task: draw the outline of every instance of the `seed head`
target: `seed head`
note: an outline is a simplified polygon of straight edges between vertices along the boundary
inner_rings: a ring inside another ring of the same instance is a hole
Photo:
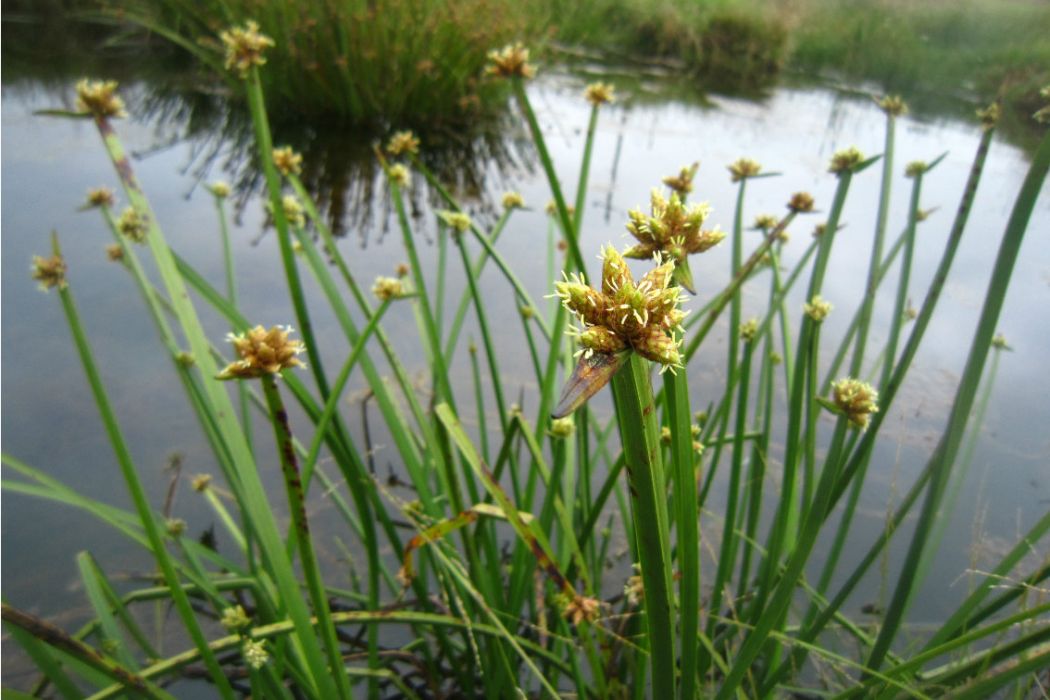
[[[676,193],[683,197],[693,191],[693,181],[699,166],[699,162],[695,162],[690,166],[686,166],[682,168],[677,175],[664,177],[662,181],[666,186]]]
[[[243,655],[246,663],[254,670],[258,670],[268,663],[269,659],[268,653],[263,642],[250,639],[246,639],[243,645]]]
[[[209,488],[212,480],[212,476],[208,474],[199,474],[192,478],[191,485],[193,490],[201,494]]]
[[[186,521],[180,518],[170,518],[166,520],[165,525],[168,535],[174,538],[180,538],[185,531],[187,527]]]
[[[852,147],[835,152],[831,160],[829,168],[829,172],[839,175],[851,171],[865,159],[863,155],[856,147]]]
[[[106,252],[108,260],[112,262],[119,262],[123,260],[124,256],[124,249],[118,244],[111,244],[106,246]]]
[[[381,276],[376,278],[372,288],[372,292],[380,301],[384,301],[401,298],[405,295],[404,285],[401,279]]]
[[[522,318],[527,321],[532,319],[535,315],[535,311],[532,306],[525,305],[519,306],[519,312]]]
[[[731,176],[731,182],[737,182],[758,175],[761,170],[761,165],[755,160],[748,158],[741,158],[728,166]]]
[[[247,77],[251,68],[255,66],[263,66],[267,61],[263,54],[265,50],[274,46],[274,41],[269,37],[260,33],[258,23],[249,19],[243,27],[233,27],[220,33],[220,38],[225,47],[225,68],[236,72],[242,79]]]
[[[816,322],[822,322],[833,308],[833,305],[825,300],[819,295],[815,295],[809,302],[803,304],[803,309],[806,315]]]
[[[770,214],[764,214],[756,217],[753,228],[766,232],[771,230],[776,227],[779,222],[778,218],[774,215]]]
[[[400,263],[395,267],[395,272],[398,278],[403,278],[407,277],[410,273],[410,267],[405,263]]]
[[[524,79],[529,79],[535,75],[535,67],[528,63],[529,51],[521,42],[513,44],[506,46],[502,49],[489,51],[487,55],[490,64],[486,67],[485,74],[501,78],[507,78],[516,77]]]
[[[658,252],[677,263],[682,262],[687,255],[704,252],[721,242],[726,234],[717,228],[706,230],[701,228],[711,209],[707,202],[689,205],[683,203],[677,192],[673,192],[668,200],[655,187],[651,194],[651,213],[647,215],[638,209],[630,210],[626,229],[639,243],[624,252],[624,256],[633,259],[648,259]]]
[[[219,623],[229,632],[236,632],[249,626],[251,621],[243,607],[239,603],[224,609]]]
[[[644,585],[642,577],[636,574],[629,577],[624,587],[624,591],[628,604],[632,607],[637,607],[644,599]]]
[[[923,161],[913,161],[906,166],[905,173],[906,177],[911,178],[915,178],[925,173],[929,166]]]
[[[133,207],[128,206],[121,214],[117,222],[117,228],[119,232],[133,242],[138,243],[143,243],[146,239],[148,231],[148,227],[144,217],[139,214]]]
[[[231,190],[229,184],[223,181],[216,181],[208,186],[209,191],[216,197],[220,199],[228,198]]]
[[[811,213],[814,209],[814,199],[812,195],[803,191],[793,194],[787,205],[788,209],[797,213]]]
[[[608,245],[602,252],[603,266],[601,291],[593,289],[575,275],[555,284],[556,294],[568,310],[576,314],[583,325],[578,338],[583,353],[588,357],[595,353],[611,353],[630,348],[647,358],[668,368],[680,366],[679,340],[675,336],[685,315],[679,308],[679,288],[670,285],[675,263],[657,258],[657,267],[651,270],[636,284],[621,254]]]
[[[590,597],[575,595],[563,603],[562,612],[565,618],[577,626],[585,621],[590,622],[597,620],[600,614],[601,603],[598,599]]]
[[[504,209],[509,210],[517,208],[523,208],[525,204],[523,197],[519,192],[513,191],[508,191],[502,195],[502,205]]]
[[[584,93],[585,99],[592,105],[596,107],[602,104],[608,104],[615,101],[615,89],[613,85],[603,82],[595,82],[586,86]]]
[[[777,351],[772,351],[769,356],[770,362],[774,365],[778,365],[782,363],[783,359],[781,355]]]
[[[115,196],[113,191],[107,187],[91,188],[87,194],[86,201],[86,205],[93,208],[98,207],[98,208],[105,207],[110,208],[115,205]]]
[[[832,386],[833,400],[835,404],[846,416],[851,424],[863,430],[868,426],[870,415],[878,412],[877,400],[879,395],[871,385],[863,381],[847,377],[834,382]]]
[[[759,327],[759,322],[757,318],[752,318],[740,325],[739,332],[740,338],[746,343],[752,343],[758,335]]]
[[[56,286],[60,291],[66,289],[67,283],[65,278],[67,267],[62,257],[57,254],[49,258],[34,256],[32,260],[32,278],[40,283],[39,288],[45,292]]]
[[[117,81],[90,81],[82,78],[75,86],[77,97],[75,106],[77,112],[90,114],[99,119],[106,118],[122,118],[127,116],[124,103],[120,97],[116,95]]]
[[[889,116],[898,117],[907,114],[908,110],[907,106],[901,97],[896,94],[891,96],[886,96],[876,101],[880,108]]]
[[[408,188],[411,184],[411,176],[407,167],[401,164],[395,164],[389,167],[388,174],[390,180],[394,182],[401,188]]]
[[[216,377],[222,380],[256,378],[269,374],[276,374],[285,369],[304,366],[297,356],[306,350],[300,340],[290,340],[288,336],[292,331],[291,327],[274,326],[267,330],[260,325],[244,333],[238,334],[230,334],[226,337],[233,345],[240,358],[226,366]]]
[[[1001,110],[998,102],[994,102],[985,107],[976,111],[976,115],[981,123],[982,129],[986,131],[991,129],[996,126],[1001,115]]]
[[[549,431],[551,436],[564,439],[572,436],[575,430],[574,418],[570,415],[562,418],[552,419]]]
[[[411,131],[396,131],[390,138],[386,146],[386,151],[391,155],[396,157],[405,154],[413,155],[418,153],[420,142],[419,138]]]
[[[438,212],[438,215],[443,222],[459,235],[470,229],[472,223],[470,217],[466,213],[443,210]]]
[[[196,364],[196,360],[193,354],[189,352],[181,351],[175,355],[175,361],[181,366],[187,368],[194,366]]]
[[[272,154],[275,166],[283,175],[287,177],[292,174],[300,174],[303,160],[301,155],[288,146],[273,149]]]
[[[300,202],[294,195],[289,194],[282,197],[282,207],[285,217],[289,224],[297,228],[302,228],[305,224],[305,215],[303,206]]]

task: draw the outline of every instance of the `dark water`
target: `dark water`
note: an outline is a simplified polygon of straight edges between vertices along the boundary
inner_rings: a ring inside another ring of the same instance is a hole
[[[182,454],[183,476],[217,471],[128,276],[104,257],[108,234],[96,212],[77,213],[87,188],[116,182],[92,125],[32,116],[32,110],[56,105],[56,93],[23,87],[3,93],[2,134],[3,449],[93,498],[130,508],[55,296],[39,292],[29,277],[30,257],[48,252],[50,231],[59,231],[74,293],[122,427],[155,504],[161,504],[170,477],[163,468],[174,451]],[[780,212],[792,192],[812,191],[820,209],[828,209],[836,180],[824,171],[833,151],[853,144],[869,155],[882,149],[884,116],[870,101],[851,99],[826,89],[784,89],[761,102],[716,97],[709,108],[671,101],[615,105],[603,112],[596,140],[581,248],[589,258],[605,242],[622,243],[627,209],[647,206],[650,189],[682,166],[700,160],[694,197],[712,202],[711,220],[730,230],[735,190],[724,166],[745,155],[784,175],[751,183],[745,217]],[[1050,403],[1045,399],[1050,287],[1050,195],[1042,193],[1003,312],[1001,329],[1015,351],[1003,354],[989,409],[961,495],[928,578],[911,611],[914,624],[936,621],[967,591],[967,571],[983,569],[1050,507]],[[926,344],[884,430],[843,566],[861,557],[885,520],[885,513],[921,470],[941,431],[969,345],[998,241],[1027,167],[1023,152],[995,141],[964,240]],[[7,492],[3,494],[3,590],[6,601],[66,625],[82,622],[87,608],[73,561],[77,551],[88,550],[117,579],[149,573],[153,565],[144,553],[80,511]],[[133,163],[171,245],[217,286],[222,280],[220,241],[211,197],[197,185],[201,141],[167,141],[172,129],[158,133],[155,122],[129,120],[117,127],[129,151],[150,152]],[[914,303],[918,307],[947,234],[980,134],[974,123],[900,120],[889,233],[903,229],[910,183],[902,174],[907,161],[949,155],[925,180],[923,207],[941,207],[921,228],[912,281]],[[462,184],[492,202],[509,186],[522,192],[530,208],[513,216],[498,245],[537,302],[547,292],[548,188],[525,155],[481,158],[481,169]],[[877,166],[855,178],[824,293],[837,307],[825,324],[824,339],[838,339],[863,292],[879,186]],[[243,312],[263,325],[292,321],[273,234],[265,235],[262,201],[249,193],[233,231]],[[362,283],[392,271],[405,257],[396,229],[389,229],[382,189],[366,179],[339,215],[346,229],[343,251]],[[579,96],[581,85],[569,77],[548,77],[532,85],[532,96],[563,182],[575,183],[589,108]],[[691,375],[696,409],[721,394],[725,325],[713,332]],[[528,357],[515,320],[500,342],[504,380],[511,397],[523,390],[529,415],[534,409]],[[412,372],[425,372],[408,303],[394,307],[384,323]],[[306,282],[329,372],[345,357],[346,345],[316,287]],[[699,293],[694,307],[726,284],[730,250],[725,244],[692,263]],[[194,535],[212,523],[212,515],[182,480],[172,513],[187,520]],[[493,268],[483,276],[491,319],[510,319],[516,312],[513,296]],[[908,533],[905,526],[883,571],[856,599],[853,611],[891,587]],[[328,558],[339,561],[342,527],[328,504],[316,502],[313,516],[329,534],[319,545]],[[418,226],[426,268],[435,269],[434,218],[418,190]],[[871,348],[881,347],[892,302],[892,275],[878,301]],[[797,261],[819,216],[795,225],[784,263]],[[454,386],[463,386],[462,410],[470,422],[469,365],[463,352],[452,367]],[[768,283],[761,277],[744,292],[744,318],[764,309]],[[385,475],[395,452],[384,448],[379,415],[372,410],[378,472]],[[463,285],[454,256],[446,299],[458,301]],[[218,345],[227,330],[219,319],[204,312],[207,329]],[[594,408],[603,419],[612,416],[608,397],[599,395]],[[276,464],[262,462],[268,483],[278,484]],[[359,432],[360,408],[351,406],[346,419]],[[217,137],[219,162],[234,148]],[[606,585],[607,596],[622,584],[622,571]],[[491,219],[491,205],[478,203],[477,216]],[[256,444],[267,446],[265,426],[258,424]],[[1043,560],[1050,552],[1042,542],[1032,556]],[[721,513],[722,499],[716,494],[708,507]],[[366,215],[359,207],[375,198],[377,206]],[[468,323],[460,347],[476,331]],[[364,386],[356,376],[347,394]],[[232,177],[214,168],[207,177]]]

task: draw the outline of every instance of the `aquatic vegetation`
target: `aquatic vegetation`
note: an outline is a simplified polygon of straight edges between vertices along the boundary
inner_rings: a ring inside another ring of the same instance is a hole
[[[107,113],[91,112],[131,213],[114,216],[115,196],[89,196],[163,341],[160,363],[176,374],[218,472],[192,478],[193,497],[205,500],[224,536],[221,549],[187,536],[187,523],[154,507],[101,375],[81,318],[56,235],[49,258],[35,257],[33,278],[56,293],[133,509],[102,505],[65,487],[14,455],[3,455],[6,488],[83,508],[148,549],[160,573],[146,582],[130,581],[123,597],[88,554],[78,560],[94,619],[80,632],[68,633],[6,603],[2,619],[59,694],[172,696],[188,678],[222,697],[563,697],[737,698],[817,691],[840,697],[1035,694],[1050,655],[1045,643],[1050,604],[1032,594],[1050,575],[1043,562],[1030,569],[1020,561],[1050,530],[1049,513],[981,575],[950,614],[916,638],[906,617],[943,526],[954,470],[980,409],[979,384],[1007,346],[996,331],[1014,264],[1050,165],[1050,136],[1042,141],[1004,229],[966,362],[937,448],[875,533],[853,527],[859,493],[891,410],[903,408],[899,395],[948,279],[995,124],[988,118],[954,224],[914,318],[906,322],[914,246],[925,178],[936,177],[942,157],[909,168],[911,196],[901,241],[883,252],[884,219],[877,217],[866,293],[846,333],[833,338],[824,285],[852,184],[882,162],[882,203],[890,197],[894,124],[904,106],[886,103],[886,151],[868,159],[851,147],[832,158],[834,195],[820,206],[827,219],[790,271],[779,265],[786,228],[818,205],[806,191],[788,195],[784,213],[755,221],[762,236],[744,235],[746,193],[769,173],[747,158],[729,166],[738,202],[719,238],[701,227],[713,215],[704,204],[686,204],[697,167],[686,168],[650,196],[650,213],[632,210],[624,224],[640,245],[635,271],[612,245],[601,250],[601,274],[592,276],[579,237],[597,123],[609,102],[586,97],[590,116],[571,204],[523,84],[529,73],[526,48],[512,44],[491,57],[526,121],[552,196],[550,256],[564,276],[548,283],[560,305],[534,300],[499,247],[499,232],[524,205],[520,194],[508,193],[493,227],[471,215],[424,163],[425,144],[403,131],[373,152],[385,176],[407,263],[369,288],[353,273],[302,180],[303,156],[272,144],[263,72],[280,69],[252,58],[232,63],[249,108],[283,272],[268,288],[285,288],[301,341],[286,326],[258,326],[243,315],[226,224],[227,188],[211,185],[223,246],[223,290],[173,251]],[[376,445],[348,426],[345,398],[350,374],[361,375],[390,444],[386,457],[398,467],[388,481],[368,466]],[[887,603],[876,627],[851,619],[846,603],[895,539],[908,538],[903,564],[885,573]],[[424,269],[403,188],[411,176],[432,182],[443,201],[423,214],[439,231],[437,269]],[[710,249],[725,236],[729,263],[721,291],[696,299],[683,295],[685,255]],[[387,313],[394,302],[411,308],[427,369],[423,382],[409,374],[388,333]],[[512,402],[496,337],[512,337],[527,348],[534,393]],[[311,523],[317,502],[328,504],[354,551],[332,572]],[[185,649],[158,648],[135,613],[148,600],[167,611]],[[692,400],[688,376],[715,347],[727,351],[718,394]],[[872,340],[874,293],[892,268],[896,294],[884,342]],[[216,313],[230,330],[232,358],[201,321],[202,312]],[[633,568],[611,585],[607,571],[616,537]],[[329,319],[346,352],[323,354],[318,318]],[[614,416],[602,417],[585,400],[610,387]],[[494,315],[493,288],[512,296],[517,313]],[[842,555],[850,531],[869,546],[859,559]],[[742,298],[759,290],[767,301],[744,321]],[[268,491],[259,472],[277,464],[282,485]],[[465,347],[458,342],[467,314],[477,331]],[[794,286],[806,285],[804,306],[785,301]],[[272,431],[272,441],[252,432],[259,419]],[[718,553],[701,573],[701,548]],[[318,293],[308,298],[302,275],[311,275]],[[722,521],[701,531],[701,511]],[[568,254],[557,258],[555,234]],[[497,281],[482,291],[483,273]]]

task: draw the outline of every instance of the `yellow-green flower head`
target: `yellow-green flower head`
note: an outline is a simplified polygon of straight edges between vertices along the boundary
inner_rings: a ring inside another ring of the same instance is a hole
[[[267,62],[263,54],[265,50],[274,46],[274,41],[269,37],[260,33],[258,23],[249,19],[243,27],[233,27],[220,33],[220,38],[225,47],[225,69],[234,71],[242,78],[246,78],[252,66],[262,66]]]
[[[291,327],[273,326],[268,330],[259,325],[244,333],[238,334],[230,334],[226,337],[233,345],[240,358],[226,366],[216,378],[223,380],[257,378],[269,374],[276,374],[285,369],[305,366],[296,356],[306,351],[301,341],[288,339],[292,331]]]
[[[43,292],[55,287],[62,290],[67,287],[66,277],[67,267],[62,257],[57,254],[49,258],[45,258],[38,256],[32,256],[32,278],[40,283],[39,287]]]
[[[549,431],[551,436],[564,439],[572,436],[575,430],[574,418],[570,415],[562,418],[552,419]]]
[[[927,163],[923,161],[913,161],[906,166],[905,173],[906,177],[910,178],[914,178],[925,173],[928,167]]]
[[[523,196],[518,191],[509,191],[503,194],[501,202],[504,209],[509,210],[517,208],[524,208],[525,204]]]
[[[812,235],[815,238],[819,238],[824,235],[827,227],[827,221],[819,224],[815,225]]]
[[[809,213],[813,211],[815,203],[812,195],[807,192],[802,191],[793,194],[787,205],[788,209],[797,213]]]
[[[243,655],[246,663],[254,670],[259,670],[269,662],[269,655],[263,642],[250,639],[246,639],[243,644]]]
[[[490,64],[486,67],[486,74],[502,78],[517,77],[527,79],[535,76],[535,67],[528,63],[529,51],[521,42],[509,45],[501,49],[489,51],[487,55]]]
[[[583,622],[592,622],[598,619],[600,613],[601,603],[597,598],[575,595],[560,601],[563,616],[577,627]]]
[[[648,259],[658,252],[666,255],[676,262],[682,261],[687,255],[704,252],[721,242],[726,234],[718,229],[702,230],[702,225],[712,208],[705,202],[686,206],[675,191],[668,200],[657,189],[653,189],[651,196],[651,214],[647,215],[637,208],[628,212],[629,220],[625,228],[639,243],[623,253],[625,257],[635,259]]]
[[[662,180],[663,184],[673,191],[681,196],[687,195],[693,191],[693,181],[699,166],[699,162],[695,162],[690,166],[686,166],[682,168],[677,175],[664,177]]]
[[[439,218],[457,234],[461,234],[470,229],[472,223],[470,217],[466,213],[443,210],[438,212]]]
[[[119,232],[130,240],[136,243],[144,243],[148,232],[148,227],[145,218],[138,213],[133,207],[128,206],[121,214],[117,221],[117,228]]]
[[[188,368],[193,366],[196,364],[196,360],[193,354],[189,352],[183,351],[175,354],[175,360],[180,366]]]
[[[212,183],[208,186],[208,190],[216,197],[220,199],[227,198],[231,192],[229,184],[223,181],[217,181]]]
[[[552,217],[557,217],[558,215],[557,205],[556,201],[552,199],[547,204],[545,207],[545,212]],[[572,205],[567,205],[566,209],[570,217],[573,217],[575,213],[575,207]]]
[[[120,97],[116,95],[117,81],[91,81],[83,79],[77,83],[75,88],[77,96],[75,107],[78,112],[90,114],[97,118],[122,118],[127,116],[124,103]]]
[[[285,217],[289,224],[297,228],[302,228],[305,224],[305,215],[303,206],[294,195],[288,194],[282,197],[282,207]]]
[[[601,292],[592,288],[575,275],[555,284],[556,293],[567,309],[578,316],[582,324],[578,340],[583,354],[588,357],[595,353],[615,353],[629,348],[667,368],[680,366],[679,340],[675,336],[686,313],[679,309],[679,288],[670,285],[675,263],[657,258],[657,266],[651,270],[636,284],[621,254],[611,244],[602,250],[603,266]]]
[[[248,627],[252,623],[243,607],[239,603],[224,609],[219,623],[229,632],[236,632]]]
[[[839,175],[852,170],[864,160],[863,154],[856,147],[852,146],[851,147],[835,152],[832,157],[829,167],[829,172]]]
[[[273,149],[272,156],[276,167],[286,177],[292,174],[300,175],[303,160],[301,155],[296,152],[289,146]]]
[[[124,249],[118,244],[111,244],[106,246],[106,252],[108,260],[112,262],[121,262],[124,258]]]
[[[523,320],[531,320],[535,315],[535,310],[531,306],[525,305],[519,306],[519,312]]]
[[[992,348],[999,350],[1010,350],[1012,349],[1009,345],[1004,335],[1000,333],[995,335],[992,340],[991,343]]]
[[[764,214],[756,217],[754,223],[753,228],[766,232],[771,230],[776,227],[779,222],[778,218],[774,215],[770,214]]]
[[[866,428],[869,422],[870,415],[878,412],[877,400],[879,394],[871,385],[863,381],[847,377],[839,380],[832,384],[833,403],[846,415],[851,424],[861,429]]]
[[[86,203],[88,207],[105,207],[110,208],[115,205],[115,193],[109,188],[103,187],[89,189],[87,194]]]
[[[404,284],[401,279],[382,276],[376,278],[372,288],[372,292],[380,301],[384,301],[402,298],[405,294]]]
[[[833,308],[833,305],[825,300],[818,294],[813,297],[810,302],[803,303],[803,312],[814,321],[819,322],[823,321]]]
[[[786,230],[781,230],[776,236],[776,240],[784,244],[788,243],[790,240],[790,233]]]
[[[406,130],[395,132],[390,138],[386,146],[386,151],[391,155],[396,157],[405,154],[413,155],[418,153],[420,142],[419,138],[411,131]]]
[[[758,175],[761,170],[761,165],[755,160],[748,158],[741,158],[728,166],[731,176],[731,182],[737,182]]]
[[[754,341],[758,334],[759,328],[759,322],[757,318],[752,318],[741,324],[739,330],[740,338],[746,343],[750,343]]]
[[[199,493],[203,493],[211,486],[212,476],[208,474],[199,474],[194,476],[191,482],[191,486],[193,490]]]
[[[1033,115],[1033,119],[1039,123],[1045,124],[1050,122],[1050,85],[1048,85],[1039,90],[1039,95],[1044,101],[1048,103],[1038,110]]]
[[[187,527],[186,521],[180,518],[168,518],[165,523],[165,527],[168,535],[174,538],[178,538],[183,535]]]
[[[877,100],[879,107],[889,116],[898,117],[907,114],[908,110],[907,105],[899,95],[889,95]]]
[[[603,82],[595,82],[586,86],[584,93],[584,97],[591,105],[596,106],[611,103],[615,101],[615,89],[613,85]]]
[[[388,168],[388,175],[391,181],[395,182],[399,187],[406,188],[411,185],[411,176],[407,167],[401,164],[394,164]]]
[[[985,108],[976,110],[976,115],[980,121],[983,129],[986,131],[994,128],[997,124],[1001,115],[1001,110],[998,102],[993,102]]]

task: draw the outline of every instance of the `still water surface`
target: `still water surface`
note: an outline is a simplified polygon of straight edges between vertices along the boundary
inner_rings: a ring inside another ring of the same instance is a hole
[[[37,291],[28,274],[30,257],[48,252],[50,230],[60,232],[73,289],[111,397],[155,505],[163,502],[169,454],[182,454],[183,475],[217,472],[129,277],[105,258],[108,234],[96,212],[76,212],[88,187],[117,184],[92,124],[34,117],[33,110],[56,105],[57,95],[23,88],[3,93],[2,134],[3,449],[92,497],[127,508],[128,501],[68,335],[57,298]],[[724,166],[744,155],[784,175],[751,183],[745,217],[780,212],[792,192],[808,189],[822,210],[829,207],[836,180],[824,171],[833,151],[853,144],[869,155],[882,150],[884,117],[872,103],[820,88],[782,88],[761,102],[716,97],[710,106],[625,101],[603,111],[596,140],[581,248],[588,256],[607,241],[621,244],[627,209],[648,206],[649,189],[686,164],[701,161],[694,197],[712,202],[711,220],[730,230],[735,190]],[[1050,406],[1046,371],[1050,333],[1050,196],[1043,191],[1004,308],[1001,328],[1014,350],[1004,354],[971,468],[930,576],[911,611],[913,623],[933,622],[967,591],[967,570],[979,569],[1050,508]],[[1028,164],[1021,150],[994,142],[965,238],[926,342],[884,431],[843,566],[859,558],[884,522],[887,506],[909,487],[940,435],[972,335],[997,245]],[[76,552],[89,549],[115,578],[141,576],[153,568],[144,554],[82,512],[6,492],[3,496],[3,588],[6,601],[71,627],[84,619],[86,607],[73,559]],[[217,286],[223,278],[213,199],[196,183],[199,143],[177,140],[166,145],[154,122],[131,119],[117,127],[130,151],[150,152],[133,164],[171,244]],[[974,123],[926,122],[906,117],[899,124],[889,236],[904,228],[910,184],[902,175],[906,162],[949,155],[925,180],[922,207],[940,207],[920,229],[911,289],[918,307],[943,245],[980,135]],[[546,294],[548,222],[543,210],[551,195],[528,156],[483,170],[483,196],[493,203],[507,187],[521,190],[530,208],[513,216],[498,245],[536,300]],[[855,178],[824,293],[837,307],[824,326],[825,352],[830,354],[862,294],[878,196],[878,166]],[[273,234],[265,234],[262,200],[251,195],[233,229],[243,311],[248,318],[267,325],[292,320]],[[575,182],[589,108],[579,96],[581,85],[569,77],[548,77],[530,88],[563,182]],[[387,236],[381,186],[375,188],[377,205],[368,228],[349,227],[343,251],[361,281],[391,272],[405,258],[398,235]],[[720,395],[725,348],[725,324],[712,333],[691,374],[695,409]],[[523,391],[528,415],[536,408],[526,370],[529,360],[515,321],[508,321],[501,363],[510,396]],[[394,306],[384,323],[414,373],[425,372],[408,303]],[[726,284],[730,248],[725,244],[693,262],[699,304]],[[311,288],[319,337],[329,369],[340,364],[347,348],[317,289]],[[172,513],[187,520],[194,536],[211,524],[211,515],[183,480]],[[483,278],[496,323],[517,313],[513,297],[500,276],[488,271]],[[342,528],[326,503],[316,501],[313,516],[327,535],[319,547],[337,561]],[[435,268],[434,223],[424,192],[416,192],[425,268]],[[820,215],[797,222],[783,259],[788,267],[800,256]],[[894,275],[878,300],[870,358],[885,339]],[[371,426],[380,474],[395,466],[373,409]],[[744,293],[744,318],[764,307],[768,282],[761,276]],[[877,576],[855,598],[851,611],[886,594]],[[463,351],[452,369],[454,384],[469,392],[469,365]],[[208,331],[217,343],[227,331],[219,319],[205,313]],[[886,569],[891,577],[907,539],[904,528]],[[625,572],[618,566],[605,586],[607,595],[621,587]],[[446,299],[458,300],[464,282],[452,273]],[[612,416],[608,396],[598,395],[594,407],[600,417]],[[261,464],[269,484],[279,484],[276,464]],[[347,406],[347,421],[359,431],[360,409]],[[477,204],[477,216],[491,221],[492,205]],[[758,234],[746,232],[745,249],[758,243]],[[260,423],[256,432],[259,446],[269,437]],[[798,293],[788,305],[796,314],[802,300]],[[718,493],[708,507],[722,511]],[[474,330],[468,323],[460,348]],[[1045,544],[1033,557],[1050,555]],[[363,387],[355,378],[348,394]]]

